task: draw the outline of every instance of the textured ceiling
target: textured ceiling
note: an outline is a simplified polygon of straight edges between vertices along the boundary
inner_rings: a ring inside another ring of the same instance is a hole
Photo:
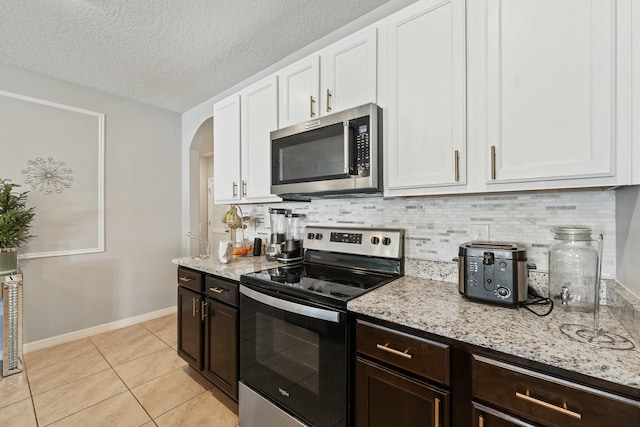
[[[389,0],[66,0],[0,0],[0,62],[16,67],[178,112],[183,112],[207,100],[273,64],[290,54],[379,6]]]

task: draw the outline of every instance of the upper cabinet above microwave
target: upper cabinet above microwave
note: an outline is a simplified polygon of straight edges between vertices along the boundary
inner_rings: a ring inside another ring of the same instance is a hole
[[[280,128],[361,105],[376,102],[377,64],[377,33],[375,27],[369,27],[326,48],[319,52],[293,64],[278,73],[280,85],[279,98]]]

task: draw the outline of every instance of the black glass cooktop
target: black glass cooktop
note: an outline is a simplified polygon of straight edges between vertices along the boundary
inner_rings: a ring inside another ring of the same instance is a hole
[[[384,274],[336,267],[300,263],[293,265],[285,265],[242,275],[241,280],[244,283],[279,292],[305,298],[314,301],[329,303],[333,305],[345,306],[347,301],[389,282],[399,277],[399,275]]]

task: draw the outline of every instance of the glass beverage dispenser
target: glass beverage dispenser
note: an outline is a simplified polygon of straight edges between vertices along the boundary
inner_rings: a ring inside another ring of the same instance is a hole
[[[549,250],[549,291],[556,307],[587,312],[592,312],[599,297],[596,293],[598,288],[600,259],[599,248],[594,246],[590,228],[577,226],[558,226],[554,228],[555,234],[554,243]]]

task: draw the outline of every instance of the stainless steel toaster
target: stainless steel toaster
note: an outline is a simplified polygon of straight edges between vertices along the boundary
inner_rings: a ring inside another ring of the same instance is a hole
[[[527,263],[526,251],[516,243],[500,242],[472,241],[460,245],[458,257],[459,269],[459,292],[468,299],[513,307],[517,307],[519,303],[527,300],[528,278],[529,265]]]

